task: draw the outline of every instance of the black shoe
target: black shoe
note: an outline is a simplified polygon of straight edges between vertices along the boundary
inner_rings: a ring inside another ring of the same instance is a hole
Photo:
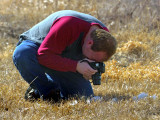
[[[26,90],[25,97],[24,95],[25,100],[34,101],[40,98],[40,96],[37,90],[34,89],[29,86],[30,87]]]
[[[58,102],[61,100],[60,91],[61,90],[51,90],[48,95],[44,97],[42,95],[41,98],[42,99],[47,101]]]

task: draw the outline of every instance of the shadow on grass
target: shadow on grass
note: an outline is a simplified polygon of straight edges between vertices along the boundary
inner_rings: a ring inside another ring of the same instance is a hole
[[[117,93],[112,93],[114,94],[110,93],[112,94],[100,95],[99,96],[103,97],[104,102],[105,101],[109,101],[111,100],[114,101],[119,101],[130,100],[132,97],[128,95],[125,95]]]

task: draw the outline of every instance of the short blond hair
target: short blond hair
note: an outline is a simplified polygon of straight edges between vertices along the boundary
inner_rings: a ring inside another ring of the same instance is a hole
[[[96,29],[91,32],[91,37],[93,40],[93,44],[91,48],[93,51],[102,51],[107,53],[108,57],[110,57],[116,52],[117,46],[117,42],[115,38],[108,32],[106,30],[100,29]]]

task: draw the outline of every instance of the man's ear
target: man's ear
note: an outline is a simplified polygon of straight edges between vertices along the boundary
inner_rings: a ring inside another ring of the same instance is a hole
[[[93,45],[93,40],[88,40],[88,45]]]

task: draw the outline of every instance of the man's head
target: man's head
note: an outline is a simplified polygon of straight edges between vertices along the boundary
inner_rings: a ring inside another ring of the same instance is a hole
[[[101,62],[106,61],[116,52],[117,44],[116,39],[108,32],[102,29],[94,29],[93,31],[92,29],[86,37],[84,41],[84,44],[82,48],[83,54],[88,58],[92,60],[94,60],[98,62]]]

